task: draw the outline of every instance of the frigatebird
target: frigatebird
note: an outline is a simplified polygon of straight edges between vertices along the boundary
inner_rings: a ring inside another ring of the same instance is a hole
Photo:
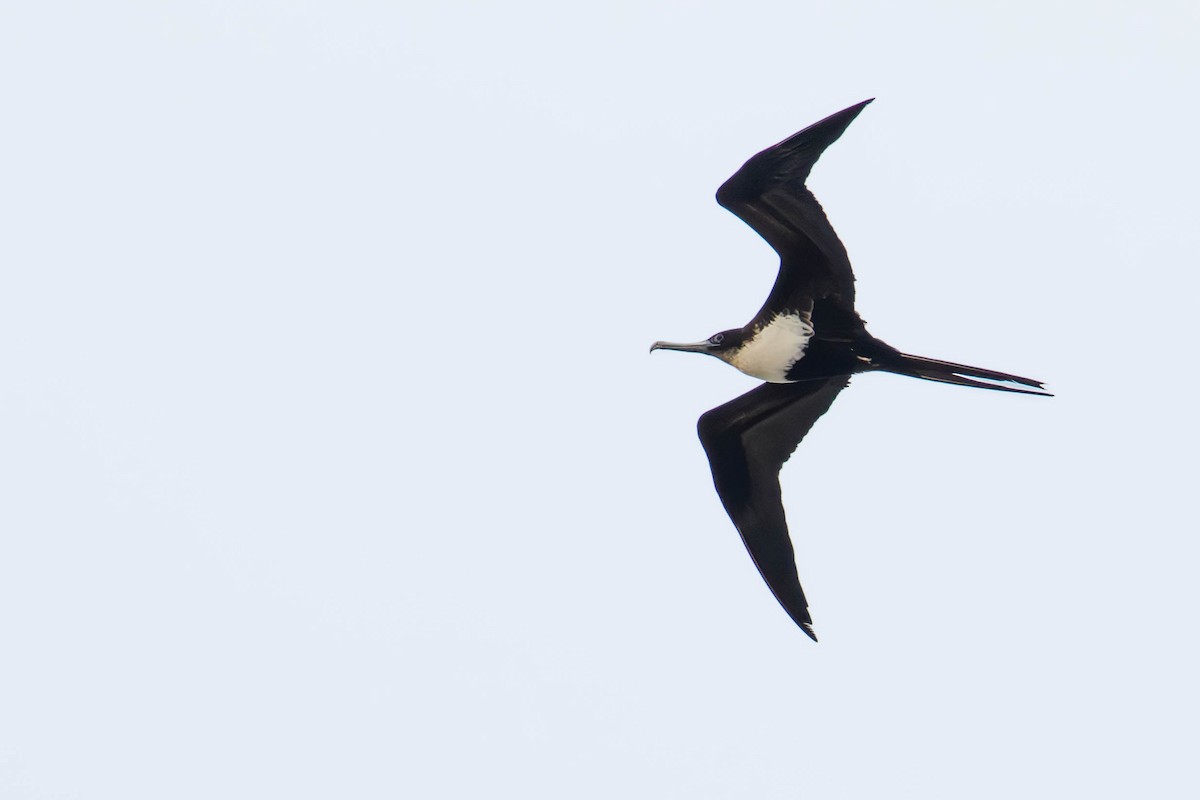
[[[939,382],[1049,397],[1040,381],[986,369],[905,354],[871,335],[855,309],[854,277],[847,252],[805,181],[824,150],[839,138],[872,98],[833,114],[752,157],[718,189],[716,200],[762,236],[781,257],[777,279],[762,308],[746,326],[719,332],[704,341],[690,344],[656,342],[650,348],[702,353],[716,357],[766,383],[700,416],[698,436],[708,457],[716,491],[767,585],[795,623],[815,642],[816,636],[798,575],[783,507],[778,475],[783,464],[856,373],[883,371]]]

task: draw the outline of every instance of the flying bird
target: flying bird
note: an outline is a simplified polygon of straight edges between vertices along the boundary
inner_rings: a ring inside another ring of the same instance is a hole
[[[854,277],[847,253],[806,181],[817,159],[838,138],[873,98],[833,114],[752,157],[718,189],[716,200],[762,236],[781,257],[777,278],[762,308],[746,326],[718,332],[704,341],[687,344],[657,341],[649,348],[701,353],[715,357],[766,383],[700,416],[697,432],[709,460],[716,491],[768,587],[796,624],[813,640],[817,639],[799,579],[784,512],[778,475],[783,464],[856,373],[882,371],[950,384],[1048,396],[1041,381],[986,369],[905,354],[871,335],[855,309]]]

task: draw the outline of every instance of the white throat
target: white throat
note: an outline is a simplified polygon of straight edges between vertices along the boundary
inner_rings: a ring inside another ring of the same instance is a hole
[[[760,326],[742,346],[728,357],[729,363],[742,372],[765,381],[775,383],[786,383],[788,372],[803,355],[814,330],[808,319],[798,314],[780,314],[773,317],[764,325]]]

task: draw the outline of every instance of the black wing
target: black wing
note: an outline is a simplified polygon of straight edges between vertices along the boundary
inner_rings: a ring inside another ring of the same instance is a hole
[[[819,417],[826,412],[849,380],[847,376],[785,384],[765,384],[700,416],[698,433],[709,459],[717,493],[766,583],[793,620],[815,641],[812,623],[798,575],[784,512],[778,478],[779,470]]]
[[[854,308],[854,277],[846,251],[815,197],[804,184],[813,166],[825,149],[840,137],[848,126],[871,100],[867,100],[828,117],[754,156],[720,187],[716,196],[718,203],[732,212],[762,236],[781,257],[780,273],[760,314],[787,309],[804,312],[812,310],[812,300],[830,296],[842,299],[845,308]]]

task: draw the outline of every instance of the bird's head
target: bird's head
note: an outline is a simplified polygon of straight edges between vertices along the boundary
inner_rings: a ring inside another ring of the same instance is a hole
[[[731,329],[714,334],[704,341],[693,343],[675,343],[659,341],[654,343],[650,348],[650,352],[660,349],[702,353],[714,356],[724,361],[729,362],[731,356],[739,350],[744,342],[745,334],[744,329]]]

